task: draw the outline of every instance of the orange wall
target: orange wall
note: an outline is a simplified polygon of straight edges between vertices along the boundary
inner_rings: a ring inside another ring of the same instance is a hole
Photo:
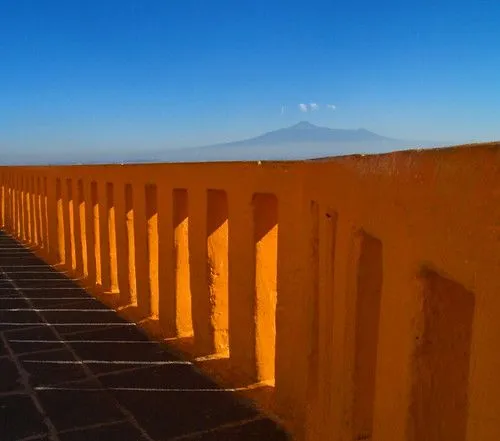
[[[221,382],[245,386],[265,409],[280,417],[297,439],[338,441],[368,440],[453,441],[500,439],[500,362],[496,338],[500,333],[500,144],[427,151],[412,151],[373,156],[356,156],[306,162],[272,163],[226,163],[0,168],[1,221],[5,229],[32,247],[45,259],[79,277],[90,291],[167,339],[194,358]]]

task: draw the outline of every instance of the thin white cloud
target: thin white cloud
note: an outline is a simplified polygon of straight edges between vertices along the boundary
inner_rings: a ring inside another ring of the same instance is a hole
[[[316,103],[310,103],[310,106],[309,104],[311,111],[317,110],[319,109],[319,105]]]
[[[282,116],[285,112],[286,108],[285,106],[281,106],[281,114]]]
[[[336,106],[332,104],[327,104],[327,108],[331,109],[332,110],[336,110]]]
[[[299,107],[302,112],[306,112],[308,111],[308,107],[307,104],[305,104],[301,103],[300,105],[299,103]]]

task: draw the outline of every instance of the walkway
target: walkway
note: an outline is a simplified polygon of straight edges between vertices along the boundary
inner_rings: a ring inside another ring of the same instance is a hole
[[[282,441],[288,438],[273,422],[236,398],[232,392],[223,390],[198,372],[191,363],[181,360],[156,343],[148,340],[133,323],[126,322],[105,306],[8,236],[0,231],[0,440],[5,441],[49,440],[54,441],[145,441],[182,440],[191,441],[242,440]]]

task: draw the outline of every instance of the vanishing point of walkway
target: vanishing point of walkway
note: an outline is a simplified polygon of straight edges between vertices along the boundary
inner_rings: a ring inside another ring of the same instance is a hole
[[[113,311],[92,297],[65,276],[46,264],[9,236],[0,231],[0,441],[161,441],[165,440],[208,441],[287,440],[287,436],[270,420],[264,417],[249,405],[237,399],[232,392],[221,389],[197,371],[192,364],[176,357],[162,346],[149,340],[135,325],[122,319]]]

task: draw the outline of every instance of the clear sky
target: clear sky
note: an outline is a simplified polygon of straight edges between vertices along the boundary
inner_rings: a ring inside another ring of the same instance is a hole
[[[195,146],[250,137],[304,120],[334,128],[366,128],[383,135],[407,139],[457,141],[500,139],[500,0],[493,0],[293,1],[230,0],[0,0],[0,150],[13,149],[25,150],[96,148],[117,149]]]

